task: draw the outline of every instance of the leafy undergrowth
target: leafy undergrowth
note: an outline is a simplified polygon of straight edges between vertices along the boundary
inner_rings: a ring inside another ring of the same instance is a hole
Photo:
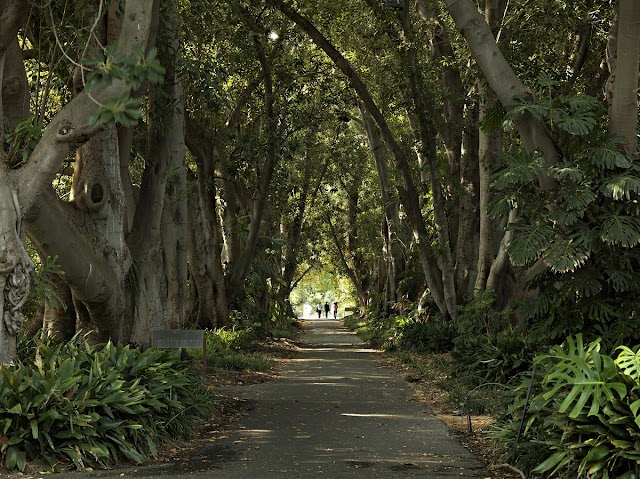
[[[111,343],[92,345],[77,335],[72,341],[58,344],[46,337],[31,339],[21,346],[17,365],[0,368],[0,449],[5,467],[10,470],[24,470],[28,461],[38,461],[45,470],[79,469],[109,467],[123,461],[139,464],[157,456],[160,444],[187,437],[197,430],[202,421],[210,415],[213,405],[213,397],[199,376],[191,371],[190,363],[182,361],[178,351],[150,349],[145,350]]]
[[[14,471],[0,470],[0,479],[10,479],[40,477],[48,471],[75,469],[87,470],[154,461],[165,462],[187,460],[190,454],[225,429],[224,425],[250,408],[250,403],[216,393],[219,386],[251,384],[270,380],[275,377],[279,362],[295,355],[296,346],[288,340],[254,340],[238,348],[230,348],[239,359],[228,370],[212,360],[216,353],[209,355],[210,365],[204,375],[200,362],[188,360],[176,350],[139,349],[110,343],[92,346],[77,337],[69,343],[56,344],[47,339],[31,340],[21,347],[19,364],[1,372],[0,421],[0,442],[4,463]]]

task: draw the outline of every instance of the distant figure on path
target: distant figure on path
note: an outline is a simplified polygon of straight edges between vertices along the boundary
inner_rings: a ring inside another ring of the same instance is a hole
[[[318,319],[320,319],[321,318],[322,308],[321,304],[319,303],[316,308],[317,313],[318,315]]]
[[[325,312],[325,318],[328,318],[328,314],[330,310],[330,307],[328,302],[325,302],[324,308]]]
[[[338,309],[338,304],[339,303],[335,302],[333,304],[333,315],[334,319],[337,319]]]

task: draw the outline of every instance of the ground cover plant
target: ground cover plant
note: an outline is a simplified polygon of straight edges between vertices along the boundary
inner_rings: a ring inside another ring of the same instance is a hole
[[[509,415],[496,430],[493,436],[505,445],[505,459],[535,477],[609,479],[629,479],[637,477],[640,472],[640,347],[619,346],[610,354],[605,354],[599,339],[585,344],[581,334],[567,339],[563,345],[554,347],[547,353],[536,356],[531,399],[527,404],[528,392],[532,380],[527,380],[514,390],[514,400]]]
[[[23,470],[28,460],[41,460],[52,469],[67,468],[106,467],[123,460],[139,463],[156,456],[160,443],[186,437],[197,429],[212,412],[213,398],[198,376],[192,372],[189,362],[181,360],[179,352],[171,350],[143,349],[111,343],[92,345],[77,335],[67,343],[56,343],[45,336],[24,342],[21,346],[17,364],[0,368],[0,451],[6,468]]]

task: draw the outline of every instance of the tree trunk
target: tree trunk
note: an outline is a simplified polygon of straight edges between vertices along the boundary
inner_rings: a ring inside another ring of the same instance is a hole
[[[478,145],[478,105],[473,103],[468,106],[463,152],[461,157],[460,178],[460,186],[458,194],[458,217],[459,215],[455,260],[456,258],[456,280],[458,300],[465,303],[471,298],[477,273],[479,214],[479,184]]]
[[[375,163],[380,189],[382,202],[384,206],[383,235],[384,243],[383,260],[385,264],[383,270],[385,275],[383,279],[385,291],[385,306],[396,301],[398,272],[399,267],[397,255],[397,232],[400,227],[399,211],[397,198],[393,194],[392,182],[384,153],[382,140],[379,131],[362,103],[359,106],[363,125],[366,132],[370,150]]]
[[[619,136],[625,139],[626,143],[623,147],[628,154],[634,154],[637,148],[638,100],[638,75],[640,63],[640,3],[636,0],[619,0],[619,13],[617,37],[617,54],[615,62],[614,77],[613,83],[611,112],[609,120],[609,135],[614,136]]]
[[[231,305],[244,289],[244,283],[249,273],[254,256],[262,222],[268,199],[270,186],[277,160],[276,156],[278,140],[277,135],[278,128],[274,108],[274,92],[270,61],[265,52],[263,43],[256,33],[254,37],[258,59],[259,59],[264,77],[265,125],[264,132],[266,143],[264,162],[258,173],[258,189],[257,196],[253,201],[250,217],[250,224],[249,233],[242,254],[230,267],[230,273],[227,279],[227,291],[229,303]]]
[[[503,106],[508,110],[514,106],[516,97],[530,98],[531,94],[517,76],[504,57],[498,47],[490,27],[479,12],[474,1],[470,0],[443,0],[458,29],[465,39],[474,58],[491,88],[496,94]],[[530,153],[539,152],[543,155],[546,166],[551,166],[557,163],[559,156],[559,152],[554,142],[542,123],[527,113],[513,119],[526,150]],[[553,181],[546,175],[542,175],[539,179],[541,187],[548,188],[553,185]]]
[[[196,177],[188,188],[188,230],[189,236],[187,252],[191,280],[195,287],[197,312],[189,312],[200,327],[221,327],[227,324],[229,319],[228,302],[222,260],[222,249],[221,228],[216,208],[216,184],[211,179],[213,175],[214,151],[213,142],[195,122],[189,120],[185,138],[187,146],[195,158],[198,169]]]
[[[489,186],[493,172],[498,166],[497,153],[501,150],[502,138],[501,128],[491,131],[479,130],[479,230],[477,274],[475,284],[475,290],[481,291],[485,289],[491,266],[497,254],[500,240],[498,232],[498,221],[490,219],[487,212],[487,207],[492,198]],[[480,106],[480,119],[484,118],[488,111],[496,107],[495,95],[482,80],[479,84]]]

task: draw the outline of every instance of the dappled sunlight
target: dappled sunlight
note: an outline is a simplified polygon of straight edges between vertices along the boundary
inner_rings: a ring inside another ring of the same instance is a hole
[[[347,346],[342,345],[338,347],[323,344],[318,346],[306,345],[299,348],[300,351],[304,351],[309,352],[309,351],[318,352],[328,352],[335,353],[333,352],[346,353],[371,353],[380,354],[380,351],[375,349],[365,348],[361,346],[345,347]]]
[[[415,416],[400,415],[394,414],[370,413],[371,414],[357,413],[340,413],[341,416],[353,417],[370,418],[383,418],[403,420],[416,420]]]

